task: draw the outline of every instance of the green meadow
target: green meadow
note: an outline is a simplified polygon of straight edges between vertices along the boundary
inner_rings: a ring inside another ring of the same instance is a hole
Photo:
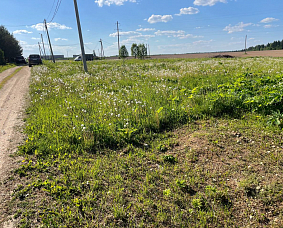
[[[11,213],[18,220],[21,227],[233,227],[279,227],[283,225],[282,131],[283,121],[283,58],[242,58],[240,59],[205,59],[99,61],[88,63],[89,73],[83,72],[81,63],[65,61],[54,64],[46,62],[41,66],[33,67],[30,88],[30,101],[25,121],[26,142],[20,147],[19,155],[23,157],[21,164],[10,181],[17,183],[10,203]]]

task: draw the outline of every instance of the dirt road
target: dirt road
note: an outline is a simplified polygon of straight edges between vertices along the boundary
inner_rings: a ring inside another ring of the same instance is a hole
[[[9,191],[9,187],[2,183],[5,179],[10,173],[11,169],[15,166],[16,161],[9,156],[17,150],[17,146],[22,142],[23,138],[21,131],[24,108],[26,102],[26,98],[28,93],[30,74],[30,67],[24,66],[21,70],[14,75],[7,81],[7,77],[11,76],[15,71],[18,67],[0,73],[0,84],[5,81],[5,83],[1,89],[0,89],[0,227],[4,225],[1,222],[5,215],[5,209],[4,205],[5,201],[10,199],[11,192]],[[12,224],[5,224],[4,227],[13,227]]]

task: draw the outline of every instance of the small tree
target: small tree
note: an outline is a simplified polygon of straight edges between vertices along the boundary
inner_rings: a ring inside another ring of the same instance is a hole
[[[138,47],[138,51],[137,55],[139,59],[144,59],[145,57],[146,55],[147,57],[147,50],[144,44],[139,44]]]
[[[135,57],[136,58],[138,54],[138,47],[136,43],[133,43],[131,49],[131,55]]]
[[[127,58],[129,55],[129,54],[125,45],[122,45],[119,51],[119,57],[123,59]]]
[[[5,65],[6,61],[5,63],[4,53],[0,48],[0,65]]]

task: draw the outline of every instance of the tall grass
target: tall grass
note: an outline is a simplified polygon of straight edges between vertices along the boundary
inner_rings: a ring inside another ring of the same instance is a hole
[[[208,185],[205,195],[198,193],[195,198],[188,197],[195,194],[190,186],[197,184],[193,177],[197,174],[185,167],[190,176],[189,180],[178,166],[178,162],[173,155],[165,155],[161,161],[149,145],[157,138],[158,134],[185,124],[190,124],[193,120],[214,117],[241,117],[246,114],[256,113],[263,116],[269,115],[271,124],[280,125],[282,108],[282,78],[283,60],[274,58],[255,58],[247,59],[216,60],[212,59],[194,60],[150,60],[140,61],[132,60],[123,62],[109,61],[90,62],[88,75],[83,72],[80,63],[61,62],[54,64],[49,63],[33,68],[30,94],[31,104],[27,111],[26,132],[28,136],[26,142],[21,148],[21,154],[26,157],[21,168],[16,171],[22,177],[33,177],[30,185],[18,187],[16,197],[21,197],[32,191],[47,196],[50,201],[44,206],[44,200],[39,203],[40,208],[33,208],[36,214],[29,213],[23,224],[29,225],[28,216],[40,217],[40,222],[46,226],[93,226],[98,224],[109,226],[142,226],[163,224],[165,226],[187,226],[199,222],[204,225],[223,223],[224,217],[227,224],[232,224],[231,205],[231,200],[226,190],[218,190]],[[161,164],[165,167],[153,171],[148,164]],[[214,207],[221,219],[214,216],[210,203],[215,201]],[[175,174],[179,177],[168,185],[169,178]],[[162,152],[167,150],[167,146],[159,145],[158,150]],[[110,218],[105,217],[109,212]],[[191,184],[187,185],[188,179]]]
[[[39,155],[77,152],[81,150],[93,152],[100,148],[119,148],[131,143],[137,144],[141,143],[152,134],[168,129],[172,129],[176,125],[186,123],[192,119],[208,116],[220,116],[224,115],[239,116],[246,112],[259,112],[265,114],[270,114],[274,111],[282,111],[282,73],[280,59],[261,59],[217,60],[189,61],[148,61],[140,62],[130,61],[126,63],[108,62],[100,62],[90,65],[90,74],[82,73],[80,64],[59,63],[55,66],[50,64],[35,68],[31,88],[31,106],[28,111],[31,115],[28,120],[27,131],[29,138],[24,148],[26,153],[33,154],[36,150]],[[271,61],[273,65],[270,69]]]

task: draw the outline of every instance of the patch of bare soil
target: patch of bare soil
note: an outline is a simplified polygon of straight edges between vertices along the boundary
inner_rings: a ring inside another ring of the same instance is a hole
[[[179,162],[188,160],[192,170],[201,171],[201,177],[207,185],[216,186],[220,188],[226,187],[231,199],[233,215],[235,220],[240,227],[282,227],[283,223],[282,213],[283,211],[283,199],[282,188],[283,184],[281,167],[283,150],[282,141],[282,134],[275,134],[255,127],[251,127],[248,123],[244,124],[237,120],[232,121],[231,123],[221,120],[211,121],[197,123],[195,129],[191,130],[186,128],[179,129],[174,132],[177,144],[169,153],[178,158]]]
[[[20,71],[13,76],[3,87],[0,91],[0,227],[13,227],[12,222],[7,222],[7,202],[11,199],[12,189],[15,189],[8,180],[8,178],[13,178],[12,170],[17,167],[19,159],[12,158],[12,155],[17,151],[17,147],[22,143],[23,139],[22,129],[23,123],[24,107],[26,102],[26,98],[28,93],[30,73],[30,67],[23,67]],[[0,83],[5,78],[12,74],[18,67],[10,69],[0,74]]]

